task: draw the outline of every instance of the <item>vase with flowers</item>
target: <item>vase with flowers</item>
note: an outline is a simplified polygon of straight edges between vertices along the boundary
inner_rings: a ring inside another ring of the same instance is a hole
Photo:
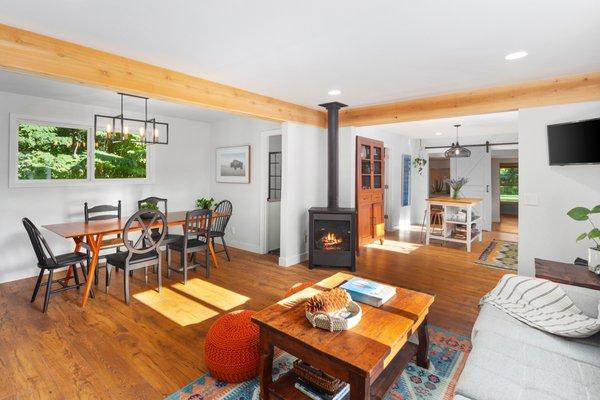
[[[457,199],[460,197],[460,191],[464,185],[468,184],[468,180],[465,176],[460,178],[455,178],[447,179],[444,181],[451,189],[451,194],[452,198]]]

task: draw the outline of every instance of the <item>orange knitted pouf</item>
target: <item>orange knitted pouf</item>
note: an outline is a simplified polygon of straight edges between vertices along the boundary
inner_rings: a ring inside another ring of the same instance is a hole
[[[250,319],[254,311],[242,310],[229,313],[217,319],[208,331],[205,342],[204,349],[206,365],[213,377],[223,381],[232,383],[245,381],[258,375],[259,361],[259,329]]]
[[[314,283],[312,282],[305,282],[301,283],[297,283],[295,284],[285,293],[284,298],[286,298],[307,288],[314,285]]]

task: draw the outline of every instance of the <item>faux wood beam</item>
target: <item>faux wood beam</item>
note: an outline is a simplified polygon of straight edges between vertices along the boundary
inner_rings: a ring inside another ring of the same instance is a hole
[[[326,119],[325,113],[320,111],[185,74],[43,35],[0,24],[0,68],[14,71],[34,74],[62,80],[145,96],[157,99],[190,104],[254,117],[278,121],[289,121],[325,127]]]
[[[567,76],[550,79],[483,89],[461,92],[377,105],[344,109],[340,111],[341,126],[363,126],[449,117],[509,111],[521,108],[588,101],[600,100],[600,71],[586,74]]]

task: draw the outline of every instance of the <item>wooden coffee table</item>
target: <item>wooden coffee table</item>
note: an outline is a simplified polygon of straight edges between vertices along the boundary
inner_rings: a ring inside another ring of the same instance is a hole
[[[350,384],[350,399],[382,399],[410,360],[416,355],[417,364],[425,369],[429,367],[428,355],[427,316],[429,308],[434,300],[434,296],[397,287],[397,294],[379,309],[360,303],[363,313],[362,319],[357,326],[350,330],[338,332],[331,332],[312,327],[305,316],[303,298],[319,291],[334,288],[354,276],[346,273],[336,273],[299,293],[268,307],[254,315],[252,319],[260,328],[260,382],[262,399],[270,398],[303,400],[309,398],[294,388],[295,378],[292,373],[285,374],[276,381],[272,382],[272,366],[275,346]],[[419,345],[408,342],[409,336],[418,331]]]

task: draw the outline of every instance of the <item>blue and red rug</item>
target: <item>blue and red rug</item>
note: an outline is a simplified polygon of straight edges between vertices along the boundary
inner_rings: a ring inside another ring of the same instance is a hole
[[[452,400],[454,393],[454,388],[461,372],[471,347],[469,338],[455,334],[440,328],[429,326],[430,343],[429,354],[431,365],[430,370],[422,369],[411,362],[395,383],[386,399],[401,400]],[[166,400],[252,400],[254,392],[258,386],[258,379],[254,379],[236,384],[231,384],[214,379],[209,374],[205,374],[166,398]],[[282,351],[277,351],[275,357],[273,369],[274,379],[291,369],[294,357]]]

